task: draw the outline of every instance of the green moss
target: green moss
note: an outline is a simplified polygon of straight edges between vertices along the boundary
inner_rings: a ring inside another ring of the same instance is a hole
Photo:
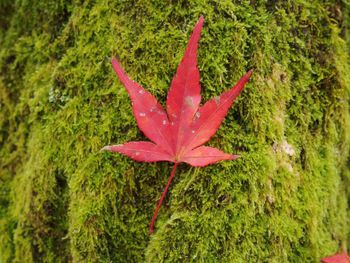
[[[349,6],[339,1],[203,1],[72,1],[2,1],[0,5],[0,201],[0,262],[313,262],[319,262],[320,258],[342,249],[349,249],[350,235],[349,109],[350,69],[348,60],[349,48]],[[149,221],[172,168],[170,163],[137,163],[123,156],[98,151],[103,145],[143,139],[132,114],[129,98],[110,66],[110,56],[117,56],[130,76],[164,102],[171,79],[182,56],[192,29],[200,14],[206,18],[199,46],[199,66],[201,75],[202,95],[205,100],[229,88],[247,69],[254,68],[253,78],[233,107],[218,132],[209,143],[231,153],[238,153],[243,157],[233,162],[224,162],[198,170],[181,164],[157,221],[155,236],[148,235]]]

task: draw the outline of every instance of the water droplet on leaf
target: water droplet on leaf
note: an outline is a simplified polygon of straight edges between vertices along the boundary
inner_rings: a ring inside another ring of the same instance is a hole
[[[191,107],[195,107],[194,106],[193,98],[191,96],[187,96],[186,98],[185,96],[185,104],[186,104]]]

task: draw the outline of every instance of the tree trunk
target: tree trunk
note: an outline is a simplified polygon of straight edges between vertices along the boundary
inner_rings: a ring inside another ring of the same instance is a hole
[[[350,139],[349,94],[350,90],[349,43],[348,35],[350,6],[344,1],[231,1],[227,0],[197,1],[146,0],[56,1],[2,0],[0,6],[0,262],[319,262],[320,258],[350,248],[350,189],[349,153]],[[135,162],[123,156],[99,151],[103,146],[144,139],[135,122],[127,93],[113,72],[110,61],[112,56],[117,57],[130,77],[138,82],[164,104],[169,85],[184,52],[192,28],[202,14],[205,20],[199,47],[198,64],[201,76],[202,96],[204,101],[227,90],[249,69],[255,69],[251,80],[232,108],[218,132],[207,144],[241,156],[237,161],[226,161],[198,170],[181,163],[160,210],[153,237],[149,235],[149,222],[172,169],[172,164],[165,162],[151,164]]]

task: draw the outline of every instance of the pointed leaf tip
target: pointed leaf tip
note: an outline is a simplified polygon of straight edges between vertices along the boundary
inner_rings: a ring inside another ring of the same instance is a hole
[[[110,151],[110,149],[111,151],[110,146],[104,146],[104,147],[99,150],[102,151]]]
[[[201,15],[197,23],[198,24],[199,23],[203,24],[204,22],[204,17]]]
[[[246,73],[247,78],[249,79],[253,73],[254,71],[255,70],[251,69]]]
[[[101,151],[116,151],[114,149],[121,146],[120,144],[118,145],[108,146],[104,146],[104,147],[99,150]]]
[[[233,158],[230,160],[235,160],[241,157],[240,155],[232,155],[231,157]]]

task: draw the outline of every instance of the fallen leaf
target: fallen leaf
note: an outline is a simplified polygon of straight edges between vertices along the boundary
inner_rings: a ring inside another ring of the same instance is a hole
[[[229,108],[240,93],[252,74],[252,69],[242,77],[235,86],[221,95],[210,100],[200,107],[201,98],[200,89],[200,77],[197,65],[197,49],[204,18],[201,16],[191,36],[183,58],[172,81],[167,97],[166,112],[154,96],[128,77],[116,59],[112,58],[112,65],[118,77],[127,90],[132,102],[133,112],[139,128],[151,141],[128,142],[123,144],[102,147],[102,149],[123,154],[137,161],[144,162],[169,161],[175,163],[166,187],[158,203],[150,225],[150,232],[153,233],[154,224],[160,207],[175,173],[177,165],[182,162],[188,163],[192,166],[205,166],[223,160],[234,160],[240,156],[226,153],[213,147],[203,146],[216,132],[227,113]]]
[[[326,263],[350,263],[350,258],[346,251],[341,254],[336,254],[332,256],[326,257],[322,259],[321,258],[321,262]]]

